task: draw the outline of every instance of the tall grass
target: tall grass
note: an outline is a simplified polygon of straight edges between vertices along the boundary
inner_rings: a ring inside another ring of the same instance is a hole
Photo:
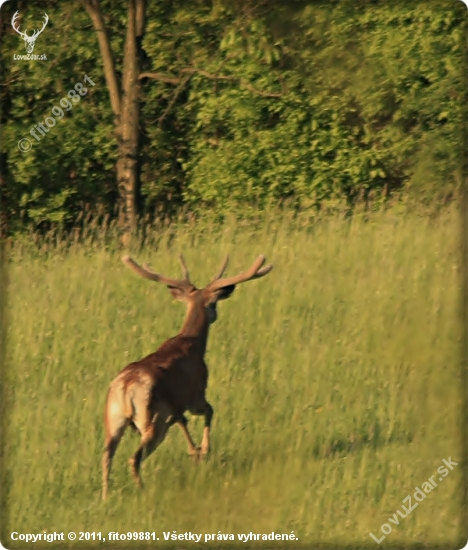
[[[241,285],[229,300],[218,305],[218,321],[211,330],[207,354],[210,376],[207,396],[215,410],[212,434],[212,456],[196,468],[186,455],[184,437],[173,427],[162,446],[142,465],[144,491],[135,487],[126,462],[139,443],[136,435],[128,431],[114,459],[108,502],[100,502],[100,462],[103,445],[103,406],[108,385],[121,368],[155,350],[167,338],[177,333],[183,319],[183,306],[173,304],[166,287],[137,278],[120,263],[118,248],[106,232],[91,234],[85,245],[78,239],[49,241],[42,249],[19,243],[9,250],[8,324],[3,413],[7,423],[4,444],[4,497],[6,512],[0,540],[8,548],[21,547],[10,540],[11,531],[30,533],[46,531],[156,531],[163,545],[162,531],[209,533],[295,533],[301,544],[326,543],[375,545],[368,532],[381,536],[380,526],[400,508],[404,498],[428,479],[449,456],[460,464],[388,535],[382,545],[408,543],[453,544],[461,542],[461,320],[458,304],[461,292],[458,215],[450,211],[433,220],[388,211],[346,220],[338,216],[307,224],[272,211],[247,225],[228,218],[221,227],[210,222],[166,227],[146,236],[146,244],[130,250],[139,261],[149,261],[156,270],[172,276],[180,273],[176,255],[183,251],[195,282],[202,286],[213,275],[226,253],[231,254],[230,274],[245,268],[262,252],[276,267],[266,278]],[[189,425],[199,441],[203,421],[193,418]]]

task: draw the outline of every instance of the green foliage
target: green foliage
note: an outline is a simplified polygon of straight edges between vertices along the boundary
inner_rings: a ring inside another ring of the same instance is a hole
[[[456,188],[460,157],[462,79],[462,35],[465,24],[459,14],[463,7],[393,3],[352,8],[342,2],[325,8],[312,5],[288,16],[296,23],[295,32],[286,35],[280,30],[281,41],[261,25],[245,26],[237,33],[231,28],[221,43],[221,50],[230,61],[224,64],[263,90],[278,91],[278,82],[282,83],[283,95],[280,99],[262,97],[226,83],[214,87],[201,78],[192,83],[191,99],[198,101],[191,159],[188,165],[190,176],[186,197],[190,200],[202,200],[221,207],[261,199],[292,197],[302,206],[319,205],[328,198],[345,197],[352,202],[359,198],[403,188],[421,196],[420,200],[441,199]],[[251,45],[267,41],[277,56],[260,56],[260,48]]]
[[[174,81],[143,79],[141,93],[141,188],[144,211],[151,213],[157,208],[214,206],[220,212],[285,200],[302,208],[318,208],[333,200],[346,200],[350,206],[360,199],[377,198],[398,192],[420,204],[442,204],[456,193],[460,178],[463,84],[463,58],[466,21],[462,2],[409,2],[255,3],[251,0],[201,2],[197,0],[170,2],[148,2],[142,71],[158,73]],[[14,7],[6,4],[2,10],[3,54],[1,61],[3,124],[0,151],[5,182],[1,196],[14,232],[25,222],[69,222],[88,206],[113,213],[117,199],[115,172],[117,150],[110,104],[96,36],[84,7],[66,3],[50,5],[48,26],[37,42],[36,51],[47,54],[48,61],[10,61],[14,53],[23,53],[23,43],[9,24]],[[81,99],[29,153],[20,152],[16,143],[30,132],[86,73],[97,84]],[[110,34],[118,76],[121,72],[127,6],[105,0],[100,3]],[[26,28],[43,16],[38,7],[21,12]]]
[[[163,545],[162,532],[241,533],[295,532],[303,548],[325,543],[335,548],[346,544],[361,548],[374,544],[369,537],[400,508],[403,499],[432,475],[445,457],[460,463],[384,541],[401,548],[415,542],[427,546],[461,547],[463,487],[462,470],[460,369],[462,330],[459,320],[461,267],[457,260],[459,213],[444,212],[436,221],[389,211],[346,220],[331,216],[316,224],[273,210],[251,226],[233,221],[210,227],[209,220],[148,232],[146,246],[135,257],[171,277],[181,272],[176,256],[183,251],[195,282],[201,286],[213,276],[227,251],[232,255],[228,275],[246,268],[260,252],[276,266],[267,278],[240,285],[232,297],[218,306],[219,319],[210,330],[207,357],[210,373],[207,395],[215,410],[211,458],[196,468],[186,454],[184,438],[174,426],[163,444],[142,464],[143,492],[134,485],[126,461],[138,446],[138,438],[128,430],[115,456],[108,501],[103,505],[100,494],[104,399],[109,383],[126,364],[151,352],[181,327],[184,306],[172,303],[166,287],[136,277],[120,263],[105,233],[93,243],[43,242],[39,253],[18,243],[10,250],[7,351],[2,404],[5,421],[2,492],[7,513],[2,522],[1,541],[5,547],[17,548],[8,536],[12,530],[24,533],[83,531],[156,531]],[[192,418],[188,426],[199,443],[204,422]],[[86,547],[130,547],[122,543],[86,543]]]
[[[69,6],[48,8],[49,23],[37,41],[34,53],[47,54],[47,61],[11,61],[14,54],[24,54],[23,42],[10,26],[4,37],[1,71],[5,85],[2,91],[4,114],[3,137],[1,144],[3,171],[8,180],[3,199],[8,207],[13,229],[18,228],[20,222],[31,221],[38,225],[44,222],[63,222],[75,219],[78,213],[87,205],[103,204],[107,208],[111,207],[115,196],[115,178],[112,173],[114,168],[116,147],[108,98],[98,52],[91,38],[95,38],[86,13]],[[67,111],[59,103],[78,82],[82,82],[87,90],[85,95]],[[44,13],[40,8],[21,11],[22,27],[32,29]],[[56,123],[43,138],[37,130],[38,142],[29,132],[48,116],[54,116]],[[32,149],[24,154],[18,149],[18,140],[28,138],[32,143]],[[2,25],[10,25],[11,15],[7,6],[2,12]],[[65,115],[61,118],[52,113],[52,108],[61,108]],[[86,74],[96,85],[91,86],[83,81]]]

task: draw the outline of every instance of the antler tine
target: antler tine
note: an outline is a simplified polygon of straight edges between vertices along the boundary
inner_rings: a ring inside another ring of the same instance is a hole
[[[217,273],[213,279],[210,283],[210,285],[221,278],[224,273],[229,262],[229,255],[227,255],[227,256]]]
[[[43,18],[44,19],[43,26],[40,32],[44,29],[47,24],[49,20],[49,18],[47,14],[45,12]]]
[[[261,278],[262,277],[269,273],[273,268],[273,264],[270,264],[260,269],[252,278],[253,279]]]
[[[36,37],[40,35],[43,31],[47,24],[49,20],[48,16],[44,13],[43,19],[44,18],[43,24],[41,29],[36,29],[33,34],[33,37]]]
[[[181,264],[184,277],[187,282],[191,281],[190,280],[189,272],[184,258],[182,254],[180,254],[179,259]]]
[[[160,282],[169,286],[178,288],[182,289],[186,287],[189,282],[187,279],[183,280],[172,279],[162,275],[153,272],[149,270],[146,266],[144,267],[135,262],[130,256],[126,255],[122,259],[123,263],[126,265],[136,273],[142,277],[149,280]]]
[[[218,290],[227,286],[239,284],[246,281],[262,277],[271,271],[274,265],[269,265],[262,268],[262,267],[266,260],[265,256],[260,255],[253,264],[250,269],[238,275],[226,278],[214,280],[208,287],[212,290]]]
[[[13,16],[12,19],[11,23],[14,30],[23,37],[28,35],[26,33],[19,30],[20,29],[19,25],[15,26],[16,23],[19,16],[19,11],[16,11]]]

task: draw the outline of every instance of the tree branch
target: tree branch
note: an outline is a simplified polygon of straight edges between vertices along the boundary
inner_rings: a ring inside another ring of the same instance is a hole
[[[160,127],[163,121],[170,111],[178,97],[185,87],[185,86],[190,79],[190,76],[185,76],[180,82],[175,90],[169,103],[163,113],[158,119],[158,124]]]
[[[117,80],[114,61],[108,35],[103,20],[98,0],[83,0],[83,3],[91,19],[97,35],[100,50],[103,62],[105,76],[109,92],[112,110],[115,116],[119,116],[121,111],[121,96]]]
[[[216,74],[210,73],[204,70],[192,67],[187,67],[180,70],[180,74],[191,75],[197,74],[211,80],[239,82],[240,86],[257,95],[264,97],[278,98],[283,97],[284,93],[279,93],[264,91],[257,88],[248,83],[244,79],[229,75]],[[179,85],[182,81],[185,86],[186,80],[180,77],[171,76],[161,73],[144,72],[139,75],[139,79],[148,78],[154,79],[163,82],[174,85]]]
[[[136,33],[136,5],[134,0],[129,0],[128,5],[128,16],[127,31],[124,46],[123,74],[122,81],[124,96],[124,108],[126,107],[125,103],[134,99],[129,97],[134,94],[134,83],[138,85],[138,79],[139,67],[137,67],[137,56]]]
[[[136,38],[142,38],[145,32],[145,0],[137,0],[136,5]]]
[[[177,85],[180,83],[181,79],[176,77],[169,76],[162,73],[144,72],[138,76],[139,81],[140,80],[146,78],[148,78],[161,81],[170,84]]]
[[[247,90],[255,94],[263,97],[278,98],[283,97],[284,93],[278,93],[263,91],[256,88],[245,81],[241,79],[240,82],[241,86],[245,88]]]
[[[236,77],[227,75],[222,75],[209,73],[201,69],[188,67],[181,69],[181,73],[188,74],[198,74],[212,80],[219,80],[230,81],[241,80]]]

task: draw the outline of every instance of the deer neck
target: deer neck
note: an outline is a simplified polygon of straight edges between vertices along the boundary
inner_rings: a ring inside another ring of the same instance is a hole
[[[201,354],[204,356],[206,348],[209,330],[209,324],[208,315],[204,306],[195,303],[193,304],[189,304],[187,310],[186,315],[180,334],[182,336],[195,338],[199,341]]]

